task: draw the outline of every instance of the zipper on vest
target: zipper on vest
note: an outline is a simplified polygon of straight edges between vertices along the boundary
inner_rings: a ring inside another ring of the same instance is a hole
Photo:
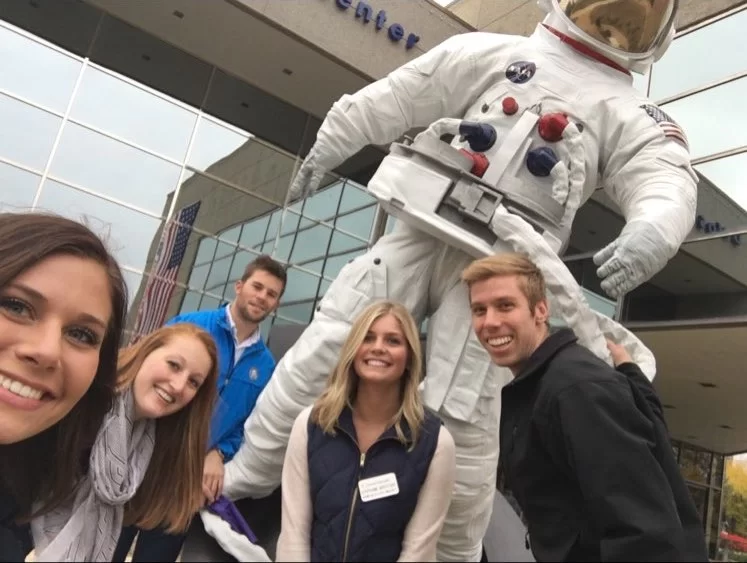
[[[346,530],[344,547],[342,560],[344,563],[347,559],[347,555],[349,544],[349,539],[353,521],[354,512],[356,507],[358,495],[358,488],[357,484],[353,491],[353,496],[352,496],[350,512]],[[366,454],[365,452],[360,454],[360,461],[357,482],[359,482],[362,470],[364,466]]]

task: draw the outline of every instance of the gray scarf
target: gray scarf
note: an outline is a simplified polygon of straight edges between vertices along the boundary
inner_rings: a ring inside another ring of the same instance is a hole
[[[37,562],[83,561],[88,562],[111,562],[123,524],[124,506],[134,495],[142,481],[150,461],[154,447],[155,431],[155,421],[150,419],[134,421],[134,403],[132,387],[116,398],[113,408],[107,415],[98,434],[91,454],[89,471],[78,487],[72,501],[32,520],[31,526]]]

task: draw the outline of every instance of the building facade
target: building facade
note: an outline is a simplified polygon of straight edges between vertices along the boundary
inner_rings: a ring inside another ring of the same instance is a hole
[[[125,271],[130,294],[129,336],[146,332],[178,312],[213,308],[232,299],[233,283],[253,257],[265,252],[290,265],[288,286],[280,308],[261,328],[266,338],[273,324],[308,324],[320,298],[345,263],[366,250],[392,224],[364,188],[387,148],[368,146],[328,176],[321,191],[304,201],[286,205],[287,189],[331,104],[344,93],[355,91],[453,35],[476,30],[529,34],[541,16],[533,3],[514,0],[459,0],[445,9],[431,0],[284,0],[280,3],[255,0],[160,0],[156,3],[104,0],[5,0],[0,8],[0,210],[44,209],[86,222],[106,238]],[[656,385],[664,401],[675,447],[707,528],[713,556],[720,526],[723,456],[747,450],[747,422],[742,415],[747,383],[738,378],[743,362],[738,352],[747,333],[747,194],[743,186],[747,171],[747,113],[739,105],[747,91],[747,60],[740,47],[740,32],[747,21],[745,2],[686,0],[678,24],[681,31],[664,59],[635,83],[686,129],[699,179],[698,220],[688,241],[664,270],[618,304],[604,297],[599,287],[590,255],[614,239],[624,223],[617,207],[600,191],[578,213],[574,235],[564,258],[596,309],[621,318],[656,354],[659,365]]]

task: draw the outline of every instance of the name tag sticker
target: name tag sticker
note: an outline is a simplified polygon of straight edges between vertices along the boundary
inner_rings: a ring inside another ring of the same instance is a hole
[[[387,474],[365,479],[359,481],[359,489],[362,502],[367,502],[397,495],[399,492],[398,482],[394,473],[387,473]]]

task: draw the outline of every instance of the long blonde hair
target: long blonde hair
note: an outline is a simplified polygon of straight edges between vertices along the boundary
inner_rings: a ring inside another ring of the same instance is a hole
[[[402,420],[406,422],[410,431],[409,446],[411,450],[417,441],[424,418],[424,409],[418,388],[423,375],[423,361],[418,329],[413,318],[404,306],[392,301],[380,301],[369,306],[355,319],[348,336],[341,350],[339,360],[328,381],[326,389],[316,402],[309,418],[321,427],[325,433],[333,435],[340,416],[346,406],[352,405],[358,388],[358,377],[354,369],[354,359],[372,325],[379,319],[389,314],[395,317],[399,323],[408,345],[408,360],[401,382],[401,405],[391,421],[399,439],[404,444],[408,445],[408,438],[402,429]]]
[[[119,393],[132,385],[146,357],[179,336],[196,338],[204,345],[211,361],[211,367],[205,379],[192,400],[177,412],[156,420],[156,443],[150,463],[142,482],[135,495],[127,505],[125,515],[125,524],[130,525],[134,524],[143,529],[150,529],[166,525],[168,533],[177,533],[186,531],[194,515],[203,506],[202,480],[211,418],[217,393],[218,360],[216,346],[212,338],[206,331],[192,324],[181,323],[163,327],[146,336],[135,344],[121,351],[119,356],[117,385]]]

